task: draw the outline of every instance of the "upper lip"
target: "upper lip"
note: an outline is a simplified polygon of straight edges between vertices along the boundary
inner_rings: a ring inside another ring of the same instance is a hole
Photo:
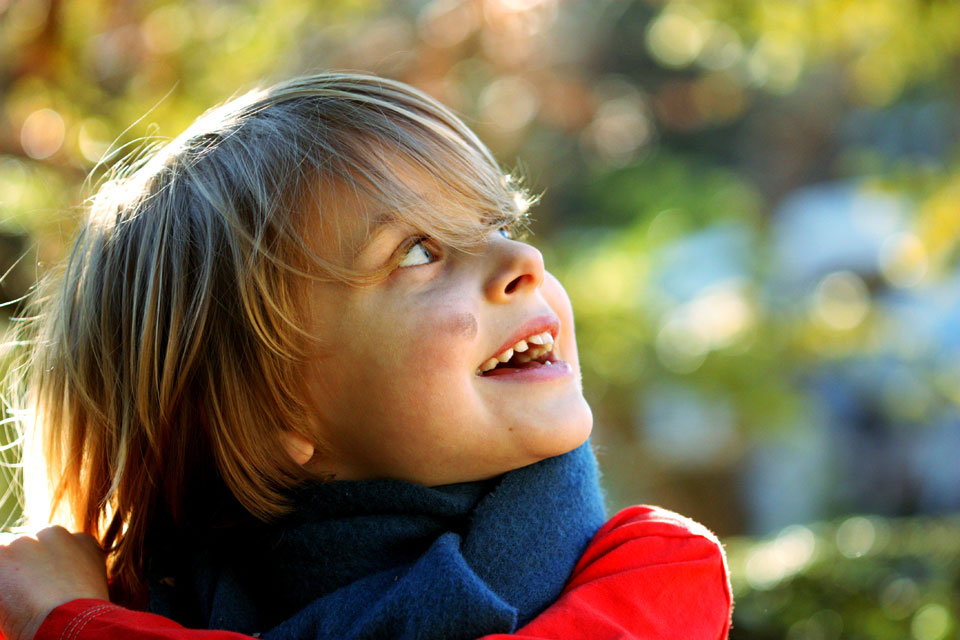
[[[559,333],[560,323],[555,315],[545,314],[529,319],[514,332],[509,339],[504,342],[493,354],[484,360],[484,362],[489,359],[495,357],[508,349],[513,347],[517,342],[533,335],[549,331],[552,337],[556,340]]]

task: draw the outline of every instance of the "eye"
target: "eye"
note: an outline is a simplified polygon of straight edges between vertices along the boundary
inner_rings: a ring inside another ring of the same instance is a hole
[[[401,259],[397,266],[400,267],[408,267],[424,265],[435,261],[437,257],[426,245],[429,239],[425,237],[419,237],[404,251]]]
[[[525,217],[522,217],[514,219],[502,221],[502,225],[494,230],[505,238],[511,240],[525,242],[530,235],[530,231]]]

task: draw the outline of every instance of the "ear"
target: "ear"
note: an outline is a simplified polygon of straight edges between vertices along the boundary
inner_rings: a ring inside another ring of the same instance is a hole
[[[314,445],[303,436],[292,431],[284,431],[281,436],[284,447],[289,456],[299,465],[304,465],[312,459],[315,451]]]

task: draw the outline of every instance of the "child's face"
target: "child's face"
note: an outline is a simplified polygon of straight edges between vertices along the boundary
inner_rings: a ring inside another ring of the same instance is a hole
[[[571,306],[563,287],[545,270],[541,254],[531,246],[492,231],[477,252],[469,254],[429,243],[416,245],[405,251],[405,263],[377,285],[362,289],[339,283],[311,284],[314,330],[323,346],[307,372],[323,443],[310,467],[341,479],[395,478],[431,485],[484,479],[574,449],[590,435],[593,417],[582,393]],[[552,359],[561,362],[477,375],[478,368],[522,339],[547,331],[556,339]],[[404,241],[417,234],[410,227],[392,223],[375,230],[372,240],[359,254],[353,267],[372,270],[388,262]]]

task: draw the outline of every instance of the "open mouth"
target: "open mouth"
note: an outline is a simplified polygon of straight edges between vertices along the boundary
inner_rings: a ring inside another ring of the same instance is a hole
[[[507,374],[519,369],[524,369],[550,365],[560,361],[559,356],[555,355],[555,340],[550,331],[545,331],[528,336],[520,340],[510,347],[482,363],[476,370],[476,376],[494,376]]]

